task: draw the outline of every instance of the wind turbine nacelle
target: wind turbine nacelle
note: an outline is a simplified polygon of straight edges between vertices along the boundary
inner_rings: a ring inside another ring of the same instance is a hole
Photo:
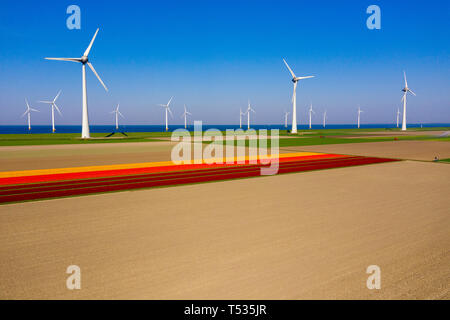
[[[82,56],[81,58],[81,62],[84,64],[88,62],[88,57],[86,56]]]
[[[402,90],[403,92],[407,92],[408,90],[408,88],[403,88]]]
[[[291,81],[294,83],[298,82],[297,81],[294,77]]]

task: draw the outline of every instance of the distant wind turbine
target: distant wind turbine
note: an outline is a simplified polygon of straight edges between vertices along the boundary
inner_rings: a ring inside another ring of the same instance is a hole
[[[28,126],[29,132],[31,129],[31,112],[39,112],[39,111],[30,107],[28,102],[26,98],[25,100],[27,107],[27,109],[23,115],[20,117],[25,117],[23,116],[27,115],[28,121]]]
[[[309,115],[309,129],[313,128],[312,127],[312,116],[313,112],[315,115],[315,112],[313,110],[312,103],[310,104]]]
[[[69,61],[74,62],[78,62],[82,63],[82,136],[80,136],[84,139],[90,138],[90,134],[88,114],[87,94],[86,81],[86,63],[98,79],[107,92],[108,90],[107,88],[95,70],[92,64],[88,61],[88,56],[96,37],[99,29],[97,29],[89,45],[81,58],[44,58],[50,60]]]
[[[184,117],[184,126],[186,130],[187,127],[187,115],[192,115],[191,113],[187,111],[185,104],[184,107],[184,114],[183,112],[182,117]]]
[[[254,109],[252,109],[250,105],[250,101],[248,101],[248,107],[246,111],[247,116],[248,128],[249,130],[250,128],[250,111],[253,111],[251,112],[256,113]]]
[[[363,111],[359,108],[361,107],[358,107],[358,110],[357,115],[358,113],[357,122],[357,127],[360,128],[360,116]]]
[[[326,125],[327,111],[326,109],[323,114],[323,126],[325,129]]]
[[[165,108],[165,130],[168,131],[168,112],[173,117],[172,111],[171,110],[169,106],[173,98],[174,97],[171,97],[167,104],[159,104],[159,106],[161,106]]]
[[[246,114],[244,111],[243,113],[241,107],[240,110],[240,114],[239,118],[240,124],[240,128],[242,128],[242,116]]]
[[[297,125],[296,106],[296,95],[297,81],[305,79],[312,78],[315,76],[310,76],[296,77],[296,76],[285,60],[284,58],[283,60],[285,64],[292,76],[292,81],[294,84],[293,94],[292,99],[293,106],[292,117],[292,125],[291,132],[293,133],[297,133]]]
[[[400,114],[399,107],[397,111],[397,115],[396,122],[397,120],[396,125],[398,129],[399,126],[399,117],[401,113]]]
[[[401,131],[406,131],[407,127],[406,126],[406,97],[408,92],[409,92],[415,96],[417,95],[411,90],[409,88],[407,84],[406,74],[404,70],[404,75],[405,87],[401,90],[405,93],[404,94],[402,98],[403,104],[403,112],[402,127]]]
[[[55,103],[59,96],[61,92],[61,89],[56,96],[52,101],[40,101],[38,102],[49,104],[51,105],[52,126],[52,132],[55,132],[55,116],[54,109],[55,111],[55,108],[62,117],[62,114],[56,103]]]
[[[284,117],[285,119],[285,128],[287,128],[288,116],[290,113],[291,112],[285,111]]]
[[[111,112],[109,113],[114,114],[115,114],[115,122],[116,130],[118,130],[119,126],[118,118],[119,114],[123,119],[124,117],[120,111],[119,110],[119,104],[118,102],[117,108]]]

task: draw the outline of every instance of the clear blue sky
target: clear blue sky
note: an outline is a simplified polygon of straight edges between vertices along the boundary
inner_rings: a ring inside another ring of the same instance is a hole
[[[42,112],[33,116],[34,124],[50,124],[49,107],[35,101],[52,98],[61,89],[62,93],[58,103],[64,115],[58,124],[81,124],[81,65],[68,62],[45,61],[44,57],[80,57],[98,26],[100,30],[90,55],[90,60],[110,90],[107,94],[89,69],[87,75],[90,124],[112,124],[113,116],[109,114],[119,100],[128,124],[163,124],[163,109],[155,104],[164,103],[173,95],[174,122],[182,123],[181,115],[184,102],[193,114],[193,119],[203,120],[206,124],[232,124],[238,121],[239,107],[245,108],[249,97],[257,113],[252,117],[257,124],[282,123],[284,110],[291,110],[292,81],[281,59],[285,57],[298,76],[316,74],[316,78],[301,82],[297,92],[298,120],[304,124],[310,99],[318,112],[313,122],[320,123],[322,110],[327,109],[330,123],[355,123],[358,103],[364,111],[362,123],[392,123],[402,95],[403,81],[402,71],[406,69],[409,87],[418,95],[408,99],[408,119],[410,123],[450,122],[450,0],[408,1],[364,1],[217,1],[60,1],[2,1],[0,5],[0,124],[25,124],[25,119],[19,117],[25,110],[24,97]],[[68,30],[66,26],[66,7],[75,3],[81,7],[81,30]],[[381,30],[368,30],[366,26],[366,7],[375,3],[381,7]]]

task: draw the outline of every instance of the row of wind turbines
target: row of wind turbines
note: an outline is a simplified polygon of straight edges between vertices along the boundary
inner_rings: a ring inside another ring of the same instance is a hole
[[[288,64],[284,58],[283,60],[289,71],[292,76],[292,81],[294,85],[293,90],[292,103],[293,107],[292,112],[292,126],[291,133],[297,133],[297,127],[296,104],[296,92],[298,81],[315,77],[313,76],[305,76],[297,77]],[[408,92],[416,96],[416,94],[408,87],[406,75],[404,70],[404,77],[405,87],[401,90],[404,92],[403,96],[401,100],[403,103],[403,112],[402,127],[402,131],[406,131],[406,99]],[[312,114],[315,113],[312,108],[312,102],[309,111],[309,127],[311,130],[312,122]],[[357,116],[357,127],[360,128],[360,119],[362,111],[360,107],[358,107]],[[327,120],[326,109],[323,115],[323,127],[327,126],[326,125],[326,118]],[[399,119],[400,111],[398,108],[397,113],[397,129],[399,126]],[[285,112],[285,127],[287,127],[287,119],[290,112]]]
[[[86,72],[86,65],[89,67],[106,91],[108,92],[108,89],[89,60],[89,54],[99,31],[98,27],[87,48],[81,57],[77,58],[44,58],[48,60],[64,61],[81,63],[82,67],[82,131],[81,138],[86,139],[90,138],[87,95]],[[296,90],[299,81],[316,77],[311,75],[297,77],[284,58],[283,61],[292,76],[293,87],[292,104],[292,124],[291,133],[297,133],[297,120],[296,97]],[[406,75],[404,71],[404,76],[405,86],[402,90],[404,93],[402,98],[403,104],[403,108],[402,131],[406,130],[406,97],[408,92],[415,96],[414,92],[410,90],[407,84]],[[52,123],[52,131],[55,132],[55,108],[61,116],[61,111],[55,103],[61,92],[60,90],[52,101],[38,101],[51,105]],[[240,109],[240,127],[242,127],[242,116],[247,114],[247,127],[250,128],[250,112],[256,113],[251,106],[249,100],[247,109],[244,113]],[[168,114],[173,115],[169,106],[173,98],[172,96],[167,104],[162,104],[158,105],[165,108],[165,124],[166,132],[168,129]],[[31,112],[38,112],[38,110],[31,108],[26,100],[27,109],[22,117],[27,114],[29,131],[31,128]],[[119,116],[123,117],[119,110],[119,103],[117,108],[110,113],[115,114],[116,128],[117,130],[119,125],[118,122]],[[185,123],[185,128],[187,125],[187,115],[191,115],[184,105],[184,111],[183,115]],[[309,125],[311,129],[312,115],[314,112],[311,105],[309,111]],[[358,107],[358,129],[360,126],[360,115],[362,111]],[[287,121],[288,113],[285,113],[285,125],[287,128]],[[325,110],[323,121],[325,127],[326,115]],[[397,128],[399,119],[399,109],[397,115]]]

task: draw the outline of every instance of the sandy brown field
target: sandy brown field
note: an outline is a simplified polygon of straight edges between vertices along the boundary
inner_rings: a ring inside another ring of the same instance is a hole
[[[0,298],[63,298],[214,299],[270,299],[339,298],[450,299],[450,287],[450,200],[448,196],[450,169],[448,164],[403,161],[399,162],[169,188],[165,188],[0,206]],[[82,274],[82,290],[70,291],[65,287],[67,265],[80,265]],[[381,267],[381,290],[367,290],[366,285],[366,267],[373,264]]]
[[[437,155],[441,159],[450,158],[450,142],[446,141],[388,141],[384,142],[353,143],[349,144],[320,145],[310,146],[303,146],[280,148],[284,152],[292,152],[307,151],[342,154],[392,158],[401,159],[417,160],[432,161]]]

